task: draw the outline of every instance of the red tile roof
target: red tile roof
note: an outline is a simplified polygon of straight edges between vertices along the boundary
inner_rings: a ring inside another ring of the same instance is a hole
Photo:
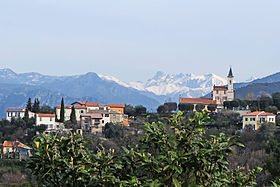
[[[216,90],[227,90],[229,89],[225,86],[215,86],[215,84],[213,89]]]
[[[203,98],[180,98],[180,103],[195,103],[210,104],[216,104],[216,101],[211,99]]]
[[[86,109],[86,107],[84,106],[74,106],[75,109]],[[64,106],[65,109],[70,109],[73,107],[71,106]],[[61,109],[61,106],[56,106],[56,108]]]
[[[126,106],[123,104],[109,104],[107,105],[113,108],[124,108]]]
[[[242,115],[245,116],[258,116],[256,115],[261,116],[276,116],[272,113],[267,113],[263,111],[256,111],[254,112],[249,113]]]
[[[40,117],[55,117],[55,114],[45,114],[39,113],[41,114],[37,114],[39,118]]]
[[[16,111],[20,110],[21,111],[25,111],[25,109],[23,108],[7,108],[6,111]]]
[[[82,102],[79,101],[72,103],[72,105],[76,103],[90,107],[98,107],[99,105],[99,103],[87,102]]]
[[[84,117],[89,117],[93,118],[102,119],[103,118],[101,114],[99,113],[90,113],[86,114],[82,114],[79,116]]]
[[[4,147],[23,147],[21,148],[31,149],[31,148],[18,141],[14,141],[12,142],[8,141],[4,141],[3,146]]]

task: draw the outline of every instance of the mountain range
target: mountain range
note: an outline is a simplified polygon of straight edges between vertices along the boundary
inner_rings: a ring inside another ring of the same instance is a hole
[[[117,103],[137,105],[142,105],[146,106],[148,110],[154,110],[165,101],[178,101],[179,96],[186,97],[200,97],[208,94],[211,92],[213,85],[227,85],[227,79],[213,74],[202,75],[188,74],[169,74],[162,72],[158,72],[150,79],[145,82],[124,82],[114,77],[102,75],[91,72],[82,75],[66,76],[54,76],[44,75],[35,72],[27,73],[16,73],[10,69],[0,69],[0,116],[4,117],[6,107],[24,107],[28,98],[39,98],[41,105],[49,105],[53,107],[60,104],[61,97],[64,97],[65,104],[68,105],[77,100],[92,102],[107,103]],[[235,83],[236,95],[243,97],[248,93],[254,91],[257,95],[268,89],[257,85],[264,84],[268,84],[267,86],[276,82],[280,82],[280,72],[272,75],[259,79],[242,83]],[[269,91],[280,91],[280,89],[274,84],[274,89]]]

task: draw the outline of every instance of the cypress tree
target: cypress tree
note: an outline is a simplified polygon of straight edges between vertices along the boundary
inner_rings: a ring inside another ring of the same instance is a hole
[[[72,106],[71,111],[70,120],[72,123],[76,123],[77,122],[76,117],[75,110],[74,106]]]
[[[23,120],[27,123],[29,119],[29,112],[27,108],[28,107],[26,107],[24,115]]]
[[[60,117],[60,122],[64,122],[64,115],[65,117],[64,110],[64,100],[62,96],[61,104]]]
[[[40,109],[40,103],[38,99],[39,98],[35,98],[32,108],[32,112],[37,113],[39,113]]]
[[[31,98],[29,98],[27,103],[26,108],[28,111],[32,111],[32,105]]]

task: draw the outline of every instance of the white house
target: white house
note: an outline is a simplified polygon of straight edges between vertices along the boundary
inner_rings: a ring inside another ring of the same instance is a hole
[[[247,126],[253,126],[251,127],[255,130],[258,130],[264,122],[265,123],[276,123],[276,115],[275,115],[271,113],[267,113],[263,111],[255,111],[257,112],[253,112],[246,114],[243,115],[243,129]]]
[[[76,120],[79,121],[80,119],[80,115],[86,113],[87,111],[87,107],[85,106],[74,106],[75,110]],[[65,106],[64,109],[64,120],[66,121],[70,120],[70,116],[72,111],[72,106]],[[57,120],[58,119],[60,119],[60,116],[61,106],[57,106],[56,109]]]
[[[23,118],[25,113],[25,109],[23,108],[7,108],[6,111],[6,120],[11,121],[12,118],[16,118],[15,119],[19,118]],[[29,118],[35,117],[35,113],[34,113],[30,111],[27,113],[29,114]]]
[[[39,126],[44,125],[48,128],[45,130],[49,131],[47,130],[57,130],[65,128],[63,127],[65,126],[61,123],[56,122],[55,119],[55,114],[36,114],[36,125]]]
[[[90,110],[99,110],[99,103],[86,102],[82,102],[78,101],[71,104],[71,105],[75,106],[79,106],[86,107],[87,108],[87,112]]]

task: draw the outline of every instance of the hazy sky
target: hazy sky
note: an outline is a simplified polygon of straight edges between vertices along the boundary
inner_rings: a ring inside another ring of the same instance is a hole
[[[84,73],[90,71],[102,74],[114,76],[124,81],[145,80],[153,76],[155,72],[160,70],[170,73],[188,73],[203,74],[214,73],[225,77],[231,64],[237,80],[245,80],[252,76],[260,77],[280,71],[280,0],[110,0],[0,0],[0,68],[11,68],[17,72],[29,72],[33,71],[53,75],[67,75]]]

